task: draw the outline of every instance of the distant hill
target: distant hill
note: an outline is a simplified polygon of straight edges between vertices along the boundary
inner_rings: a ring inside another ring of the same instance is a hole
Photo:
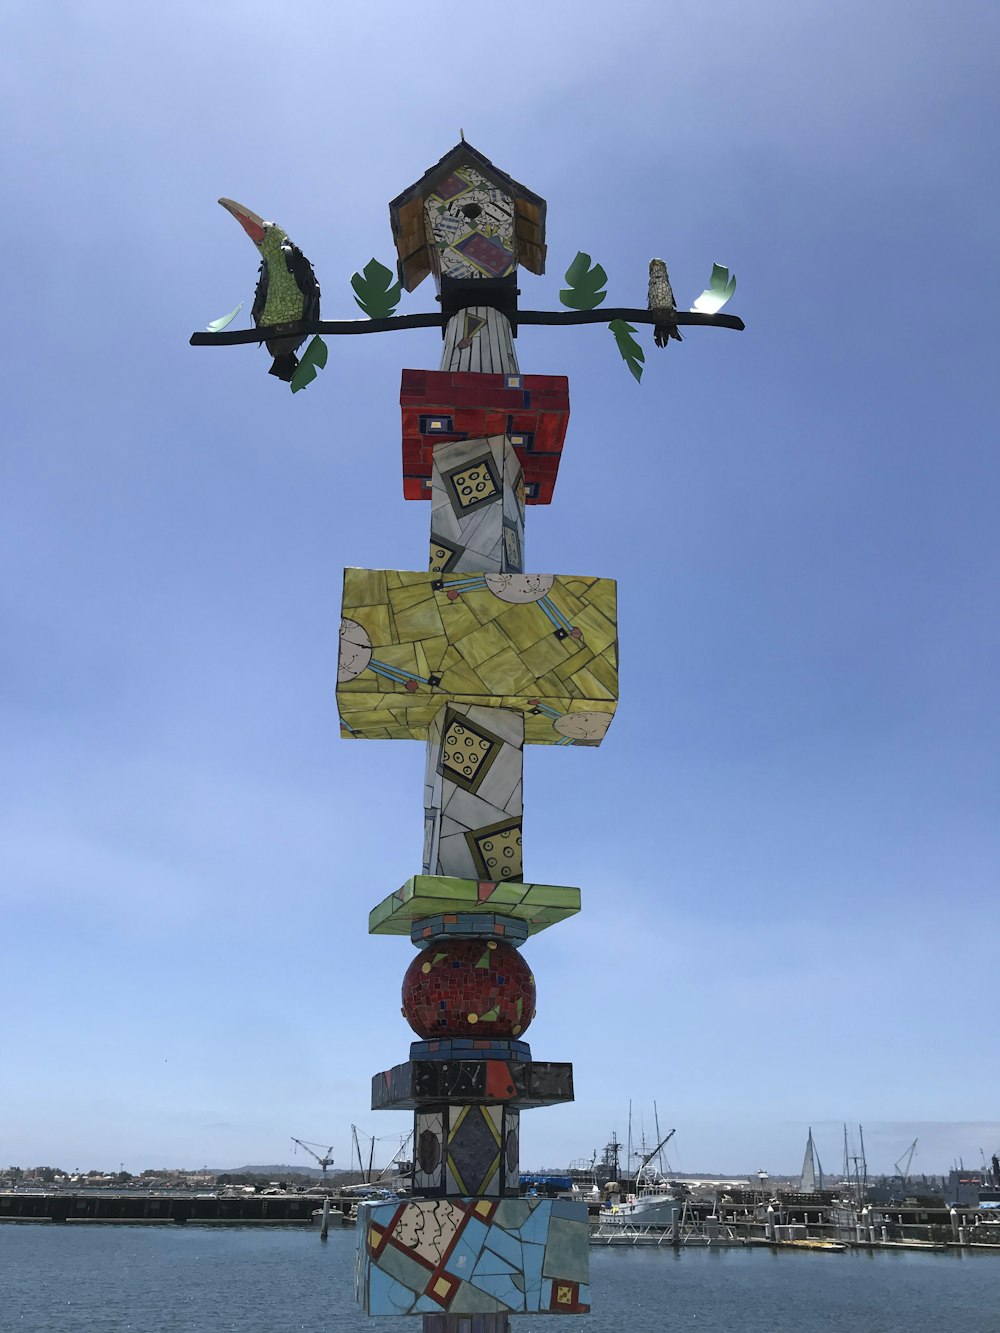
[[[318,1180],[322,1178],[321,1169],[316,1165],[309,1166],[302,1163],[294,1164],[271,1164],[232,1166],[220,1168],[207,1167],[214,1175],[225,1174],[241,1174],[265,1176],[271,1179],[281,1179],[296,1175]],[[349,1173],[331,1167],[326,1174],[328,1178],[338,1177]]]

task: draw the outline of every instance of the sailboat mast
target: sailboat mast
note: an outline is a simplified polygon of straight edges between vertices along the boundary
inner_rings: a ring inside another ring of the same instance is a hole
[[[632,1100],[630,1099],[629,1104],[628,1127],[626,1162],[626,1172],[631,1171],[634,1154],[633,1149],[632,1124]]]

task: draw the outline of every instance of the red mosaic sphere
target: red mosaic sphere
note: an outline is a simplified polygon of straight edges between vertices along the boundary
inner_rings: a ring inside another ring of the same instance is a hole
[[[429,945],[413,959],[404,978],[402,990],[403,1013],[413,1030],[422,1038],[458,1037],[510,1039],[520,1037],[535,1016],[536,988],[530,969],[516,948],[503,940],[455,939]]]

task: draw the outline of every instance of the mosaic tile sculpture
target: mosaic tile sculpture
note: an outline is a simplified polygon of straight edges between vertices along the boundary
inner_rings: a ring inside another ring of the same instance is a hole
[[[573,1201],[519,1198],[520,1111],[573,1100],[572,1066],[534,1059],[525,1034],[535,1014],[537,984],[521,948],[533,935],[580,911],[579,888],[526,882],[522,839],[524,746],[533,744],[599,746],[610,726],[619,696],[615,582],[594,576],[531,573],[525,557],[525,506],[551,503],[570,414],[565,377],[521,374],[514,346],[518,323],[575,325],[606,322],[632,376],[640,381],[645,359],[635,325],[652,325],[657,347],[679,337],[677,324],[743,328],[741,319],[719,313],[734,292],[735,278],[719,264],[691,311],[678,312],[663,260],[650,261],[647,308],[596,309],[606,299],[606,271],[581,251],[567,269],[562,312],[518,310],[517,270],[545,271],[545,203],[463,141],[389,205],[400,280],[374,258],[350,282],[366,320],[320,321],[313,271],[282,230],[224,199],[264,256],[250,331],[226,332],[241,307],[190,339],[197,346],[265,342],[295,393],[327,362],[321,333],[345,335],[439,326],[445,343],[439,370],[403,370],[401,388],[403,497],[430,501],[427,571],[345,570],[337,687],[342,736],[352,739],[421,740],[426,743],[423,868],[370,910],[369,933],[408,936],[417,950],[402,981],[402,1013],[415,1033],[407,1059],[372,1078],[372,1108],[414,1111],[413,1198],[359,1207],[357,1297],[366,1314],[423,1316],[424,1333],[507,1333],[510,1314],[582,1314],[590,1309],[586,1207]],[[437,284],[440,313],[396,316],[397,302],[431,274]],[[310,332],[315,338],[296,366],[294,352]]]
[[[525,573],[525,506],[550,499],[570,408],[564,379],[520,375],[502,285],[518,264],[517,199],[531,199],[543,221],[545,205],[495,169],[488,175],[471,158],[444,175],[433,170],[392,205],[401,279],[407,287],[431,271],[443,292],[453,280],[477,286],[447,325],[440,371],[404,371],[402,384],[404,495],[431,501],[429,573],[346,570],[338,699],[344,734],[353,738],[426,738],[424,872],[372,911],[371,931],[409,934],[419,950],[403,977],[403,1013],[417,1037],[407,1062],[373,1079],[373,1107],[414,1107],[414,1202],[359,1208],[358,1298],[367,1313],[447,1315],[449,1331],[464,1314],[489,1315],[500,1330],[511,1313],[581,1313],[589,1309],[587,1214],[582,1203],[518,1200],[520,1111],[572,1098],[571,1067],[534,1062],[524,1036],[535,1014],[536,981],[520,949],[528,935],[579,910],[578,890],[525,884],[522,848],[523,758],[525,744],[600,744],[612,719],[618,694],[615,585],[608,579]],[[417,248],[397,219],[416,216],[419,203],[424,239]]]

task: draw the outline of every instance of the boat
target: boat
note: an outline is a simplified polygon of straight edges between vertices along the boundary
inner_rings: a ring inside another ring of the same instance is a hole
[[[610,1186],[606,1186],[607,1200],[601,1207],[599,1215],[601,1224],[639,1226],[671,1227],[675,1224],[683,1207],[686,1195],[685,1187],[670,1180],[646,1161],[637,1171],[635,1180],[636,1192],[619,1196]]]
[[[676,1132],[672,1129],[657,1144],[652,1151],[644,1154],[634,1177],[634,1193],[619,1194],[617,1182],[610,1182],[604,1186],[605,1201],[600,1210],[600,1220],[602,1224],[644,1227],[670,1227],[676,1224],[690,1190],[679,1182],[669,1180],[653,1163],[653,1158],[658,1156]]]
[[[812,1194],[823,1189],[823,1175],[822,1166],[819,1162],[810,1125],[804,1156],[803,1164],[799,1181],[799,1193],[804,1194]]]

